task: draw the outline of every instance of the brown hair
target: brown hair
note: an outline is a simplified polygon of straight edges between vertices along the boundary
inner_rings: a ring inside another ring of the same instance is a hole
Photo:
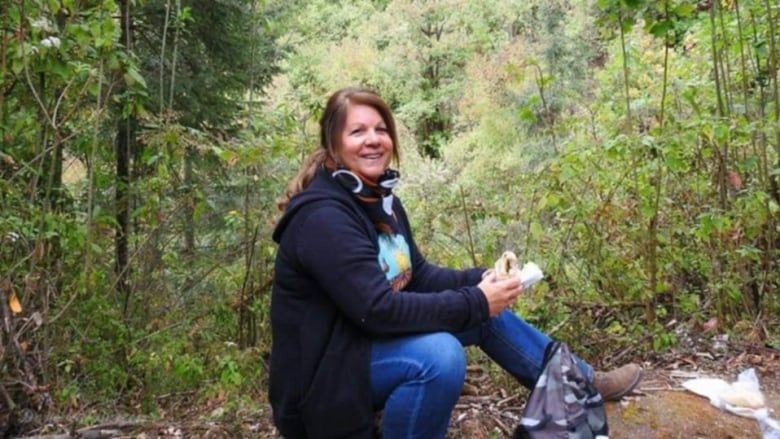
[[[397,165],[400,160],[399,146],[395,122],[392,112],[389,107],[377,93],[370,89],[359,87],[349,87],[337,91],[331,95],[327,102],[320,121],[320,147],[307,156],[297,174],[289,183],[284,194],[278,201],[278,207],[283,211],[293,196],[307,187],[315,177],[318,170],[330,156],[336,163],[340,163],[339,154],[341,133],[345,123],[348,109],[352,105],[367,105],[378,111],[387,126],[388,131],[393,143],[393,159]]]

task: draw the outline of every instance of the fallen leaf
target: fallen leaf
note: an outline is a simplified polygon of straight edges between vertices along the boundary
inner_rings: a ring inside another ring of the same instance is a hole
[[[11,291],[11,294],[9,300],[9,306],[11,310],[14,314],[18,314],[22,312],[22,307],[15,293],[16,292]]]

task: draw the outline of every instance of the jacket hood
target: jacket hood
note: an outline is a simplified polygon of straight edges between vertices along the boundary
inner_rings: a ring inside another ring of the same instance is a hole
[[[290,201],[285,211],[275,227],[272,237],[275,242],[279,244],[282,235],[296,214],[304,207],[312,203],[324,200],[332,201],[345,204],[354,208],[355,204],[353,197],[332,179],[325,170],[320,170],[308,187],[293,196]]]

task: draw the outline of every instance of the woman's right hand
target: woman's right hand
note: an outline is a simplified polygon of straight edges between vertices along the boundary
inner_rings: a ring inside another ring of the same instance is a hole
[[[488,302],[490,316],[493,317],[497,315],[502,311],[513,304],[522,292],[522,283],[518,276],[512,276],[503,280],[498,280],[494,273],[488,273],[478,285],[480,289],[486,297]]]

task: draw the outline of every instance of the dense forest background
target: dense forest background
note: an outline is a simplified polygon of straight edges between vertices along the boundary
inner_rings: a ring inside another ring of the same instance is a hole
[[[19,430],[54,415],[76,415],[82,423],[115,411],[163,416],[175,401],[225,400],[228,414],[264,401],[269,340],[269,296],[275,248],[270,236],[278,212],[275,201],[307,152],[317,147],[317,120],[327,95],[345,85],[366,85],[379,91],[393,107],[401,129],[402,183],[398,191],[413,219],[419,244],[430,260],[453,267],[488,266],[506,248],[542,266],[548,278],[515,306],[519,314],[572,345],[597,365],[607,356],[622,361],[679,347],[692,332],[707,330],[746,343],[780,345],[780,100],[778,81],[778,25],[780,6],[774,0],[361,0],[4,0],[0,7],[0,421]]]

